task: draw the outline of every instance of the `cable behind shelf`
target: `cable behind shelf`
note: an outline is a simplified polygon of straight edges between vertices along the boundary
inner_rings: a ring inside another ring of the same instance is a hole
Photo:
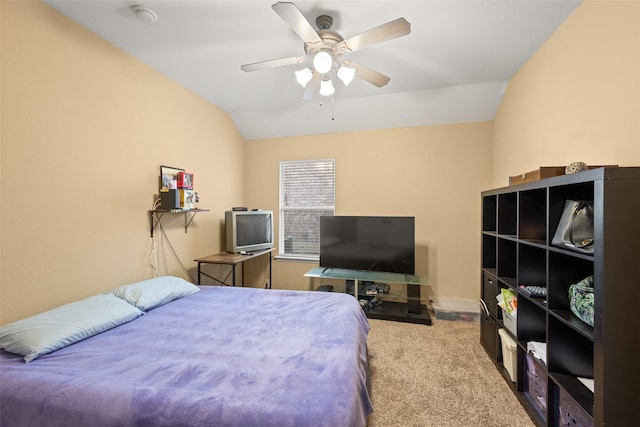
[[[168,246],[173,256],[186,277],[193,283],[197,283],[191,275],[178,256],[160,221],[158,221],[156,226],[159,232],[154,233],[152,239],[152,243],[147,260],[148,265],[152,268],[153,272],[152,273],[153,277],[165,276],[169,274],[167,259],[167,255],[164,250]],[[160,199],[157,199],[154,203],[154,210],[157,209]]]

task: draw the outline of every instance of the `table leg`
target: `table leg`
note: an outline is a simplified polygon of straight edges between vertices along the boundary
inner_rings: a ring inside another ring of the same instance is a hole
[[[234,263],[232,266],[232,286],[236,287],[236,266]]]
[[[272,289],[272,257],[271,252],[268,253],[269,259],[269,289]]]
[[[420,314],[422,310],[421,308],[420,293],[420,285],[407,284],[407,309],[408,313],[416,314]]]

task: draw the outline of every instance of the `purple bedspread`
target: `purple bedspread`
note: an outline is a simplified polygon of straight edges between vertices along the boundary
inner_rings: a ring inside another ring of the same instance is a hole
[[[332,426],[364,426],[372,409],[366,385],[366,343],[369,326],[356,299],[346,294],[319,292],[305,292],[222,287],[203,287],[201,292],[152,310],[136,320],[25,364],[22,357],[0,351],[0,426],[20,426]]]

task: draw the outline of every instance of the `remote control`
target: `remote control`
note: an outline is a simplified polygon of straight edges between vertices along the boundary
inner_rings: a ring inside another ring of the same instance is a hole
[[[529,286],[521,285],[520,288],[524,293],[532,297],[537,298],[543,298],[547,296],[547,289],[546,287],[536,286]]]

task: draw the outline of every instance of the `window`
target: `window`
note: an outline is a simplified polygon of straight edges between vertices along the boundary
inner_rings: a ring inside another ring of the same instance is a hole
[[[280,254],[292,258],[309,258],[316,259],[319,255],[319,216],[333,216],[335,209],[335,159],[324,160],[290,161],[284,161],[280,163],[280,213],[279,242]]]

